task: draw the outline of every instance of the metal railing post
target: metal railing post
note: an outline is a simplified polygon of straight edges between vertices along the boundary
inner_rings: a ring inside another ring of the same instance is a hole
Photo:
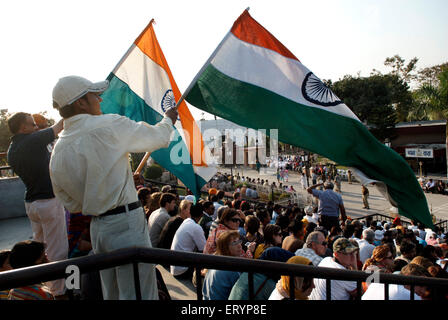
[[[254,283],[253,274],[254,273],[250,272],[248,274],[248,284],[249,296],[249,300],[251,301],[255,299],[254,290]]]
[[[331,300],[331,281],[330,279],[326,279],[326,300],[329,301]]]
[[[294,275],[290,275],[289,278],[290,294],[290,300],[295,300],[295,279]]]
[[[201,301],[202,299],[203,301],[202,290],[202,281],[201,272],[201,268],[197,267],[195,268],[196,274],[196,286],[197,300]]]
[[[136,298],[137,301],[141,301],[142,300],[140,284],[139,273],[138,266],[138,262],[133,262],[133,266],[134,284],[135,288]]]
[[[361,299],[362,294],[363,292],[362,287],[362,283],[361,281],[357,281],[357,291],[356,300],[360,301]]]
[[[385,301],[388,301],[389,299],[389,284],[387,283],[384,284],[385,293],[384,297]]]

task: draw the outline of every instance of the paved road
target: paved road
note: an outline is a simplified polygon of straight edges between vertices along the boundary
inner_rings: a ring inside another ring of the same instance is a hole
[[[361,185],[358,183],[347,184],[349,183],[343,180],[342,185],[342,195],[345,207],[346,207],[347,215],[355,218],[375,213],[394,215],[394,211],[391,211],[392,206],[390,204],[379,192],[373,185],[369,190],[370,194],[369,199],[370,210],[363,209],[361,190]],[[448,220],[448,195],[425,193],[430,211],[435,215],[438,220]],[[267,172],[269,173],[266,174],[261,171],[259,175],[256,170],[244,168],[246,169],[233,169],[233,173],[235,176],[239,172],[240,176],[246,176],[252,178],[268,179],[270,182],[275,181],[277,184],[276,174]],[[283,182],[283,185],[293,185],[295,189],[300,191],[304,196],[308,196],[306,192],[302,187],[300,181],[300,175],[290,171],[289,173],[288,182]],[[224,168],[220,168],[220,171],[230,174],[230,169]]]

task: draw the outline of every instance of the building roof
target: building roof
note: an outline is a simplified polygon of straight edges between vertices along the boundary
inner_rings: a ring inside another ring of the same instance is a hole
[[[431,126],[445,126],[446,124],[446,120],[432,120],[430,121],[424,121],[404,122],[396,123],[395,128],[405,128],[412,127]]]

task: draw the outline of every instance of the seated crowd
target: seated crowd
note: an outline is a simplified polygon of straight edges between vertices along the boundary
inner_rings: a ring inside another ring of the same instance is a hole
[[[291,203],[284,207],[269,202],[265,204],[250,202],[238,192],[234,192],[231,200],[226,200],[224,191],[209,187],[207,198],[197,199],[192,195],[180,196],[168,185],[160,188],[148,185],[141,179],[136,179],[136,189],[145,211],[152,247],[172,250],[282,262],[292,264],[348,270],[362,270],[366,272],[394,273],[412,276],[447,278],[448,245],[443,230],[432,231],[415,222],[405,228],[398,217],[391,223],[374,221],[369,217],[362,221],[348,219],[343,226],[326,230],[321,226],[316,207],[309,206],[303,209]],[[176,278],[191,280],[196,286],[198,277],[202,277],[202,292],[205,300],[245,300],[249,298],[247,272],[204,269],[197,275],[194,268],[173,265],[164,267]],[[18,243],[10,250],[0,252],[0,271],[46,263],[44,244],[29,240]],[[259,300],[275,300],[290,299],[290,277],[273,274],[253,273],[254,299]],[[90,220],[68,215],[76,221],[76,228],[69,228],[70,258],[91,254],[89,231]],[[326,300],[326,279],[295,276],[294,281],[295,300]],[[43,283],[0,292],[0,299],[54,299]],[[331,300],[352,300],[357,294],[357,282],[333,280],[331,284]],[[381,283],[362,283],[362,300],[384,300],[384,289]],[[83,278],[81,298],[102,299],[89,293],[100,288],[98,275],[91,274]],[[390,284],[389,289],[389,300],[411,299],[409,286]],[[435,294],[430,287],[415,286],[415,300],[432,300]],[[158,271],[159,298],[169,299],[169,294]],[[448,297],[446,291],[437,293]]]

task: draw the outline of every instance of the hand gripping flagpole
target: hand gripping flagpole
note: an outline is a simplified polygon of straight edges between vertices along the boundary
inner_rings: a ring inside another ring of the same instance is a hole
[[[219,50],[230,35],[232,33],[229,31],[222,40],[212,54],[207,60],[204,64],[200,70],[191,82],[178,101],[172,108],[178,109],[179,106],[183,101],[185,97],[191,90],[196,82],[217,54]],[[135,173],[140,173],[150,155],[148,151],[142,160],[139,165]],[[118,64],[116,68],[117,69],[121,63],[127,56],[132,48],[132,46]],[[153,18],[148,25],[142,33],[146,31],[154,21]],[[244,11],[249,11],[250,7],[249,7]]]

